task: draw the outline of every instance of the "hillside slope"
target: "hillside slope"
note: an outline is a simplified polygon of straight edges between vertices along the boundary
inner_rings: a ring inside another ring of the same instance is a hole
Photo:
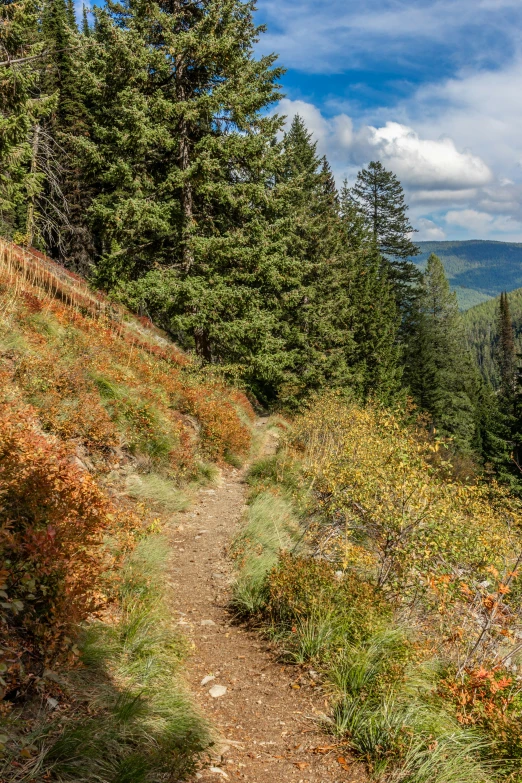
[[[492,241],[470,240],[459,241],[417,242],[422,254],[413,259],[420,268],[424,269],[428,256],[433,252],[440,257],[451,285],[456,292],[461,309],[465,310],[498,295],[504,290],[511,291],[522,286],[522,244]]]
[[[498,337],[497,317],[499,306],[499,297],[488,301],[471,308],[463,314],[463,322],[466,332],[469,345],[483,374],[496,387],[498,383],[498,374],[495,366],[494,353]],[[507,293],[518,352],[522,352],[522,288]]]
[[[195,488],[212,480],[218,465],[243,459],[250,447],[252,409],[245,396],[199,368],[150,325],[89,290],[85,282],[45,258],[0,240],[0,531],[2,614],[0,624],[0,779],[13,783],[24,780],[97,781],[177,781],[189,775],[210,741],[206,722],[185,694],[179,671],[186,645],[173,623],[167,601],[169,590],[166,567],[170,552],[166,535],[174,512],[187,508]]]

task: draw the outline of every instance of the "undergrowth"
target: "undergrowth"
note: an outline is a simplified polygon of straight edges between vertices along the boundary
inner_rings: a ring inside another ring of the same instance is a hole
[[[518,501],[498,486],[453,479],[444,444],[430,439],[422,428],[406,423],[406,417],[369,405],[365,410],[334,395],[320,400],[298,419],[275,456],[259,460],[250,470],[251,499],[243,530],[234,545],[238,555],[234,605],[243,616],[254,618],[276,642],[282,660],[299,665],[311,665],[321,674],[323,690],[332,704],[327,730],[335,731],[346,748],[364,760],[373,779],[385,783],[478,783],[522,780],[522,687],[518,673],[521,660],[520,563],[522,516]],[[277,533],[281,504],[291,524],[281,539]]]
[[[28,732],[21,729],[16,709],[9,717],[10,740],[0,767],[0,773],[12,782],[49,779],[66,782],[137,783],[148,781],[180,781],[194,771],[196,760],[209,745],[209,732],[204,720],[195,710],[184,690],[179,671],[185,652],[185,643],[174,630],[166,599],[164,570],[169,552],[166,539],[159,535],[152,535],[142,540],[124,563],[117,616],[91,621],[84,628],[78,643],[80,651],[80,666],[60,676],[48,672],[45,689],[46,697]],[[75,709],[66,709],[67,702],[74,705]]]
[[[0,779],[11,781],[50,780],[107,783],[178,781],[189,775],[209,740],[207,730],[180,685],[179,672],[183,644],[170,625],[164,596],[164,542],[153,534],[174,512],[187,508],[193,485],[218,481],[220,464],[241,460],[250,451],[253,410],[244,393],[227,386],[217,374],[203,371],[147,322],[118,307],[40,254],[32,254],[0,241],[0,706]]]

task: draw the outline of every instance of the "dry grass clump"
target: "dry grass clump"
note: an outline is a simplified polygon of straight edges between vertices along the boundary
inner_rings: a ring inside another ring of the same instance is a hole
[[[190,504],[190,500],[185,493],[180,490],[174,485],[173,481],[165,478],[157,474],[132,474],[126,478],[126,491],[131,497],[151,503],[158,506],[163,510],[169,513],[174,513],[186,510]]]

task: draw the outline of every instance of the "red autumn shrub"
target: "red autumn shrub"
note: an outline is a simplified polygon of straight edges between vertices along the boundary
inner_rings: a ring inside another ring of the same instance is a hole
[[[72,463],[70,451],[58,442],[39,433],[30,408],[1,403],[0,409],[0,538],[3,621],[0,630],[2,645],[10,650],[7,661],[7,685],[16,683],[24,670],[27,675],[67,653],[68,637],[73,626],[102,604],[105,597],[99,593],[99,576],[112,563],[103,545],[103,535],[108,526],[117,527],[118,515],[111,503],[89,474]]]
[[[81,356],[74,362],[63,362],[59,354],[54,355],[49,351],[44,351],[43,355],[27,357],[20,362],[15,374],[15,379],[30,396],[31,401],[38,410],[38,418],[44,429],[65,440],[70,439],[80,440],[87,449],[93,451],[105,451],[119,443],[118,432],[102,404],[99,393],[94,384],[85,374],[85,359]]]
[[[201,435],[203,443],[211,457],[220,460],[227,454],[242,455],[246,454],[250,446],[251,436],[249,429],[241,421],[232,403],[223,397],[213,393],[211,389],[203,387],[190,388],[186,387],[183,391],[183,405],[187,413],[194,415],[200,423],[202,428]]]

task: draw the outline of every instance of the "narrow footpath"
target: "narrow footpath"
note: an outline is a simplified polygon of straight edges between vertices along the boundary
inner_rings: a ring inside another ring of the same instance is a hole
[[[278,663],[270,646],[255,632],[235,623],[228,609],[233,569],[226,552],[240,524],[245,505],[246,489],[242,471],[231,469],[224,474],[221,486],[201,491],[190,511],[178,516],[179,523],[172,530],[172,581],[175,615],[180,628],[193,644],[193,653],[187,663],[187,679],[193,695],[203,711],[212,721],[218,736],[210,763],[198,772],[194,781],[246,781],[250,783],[361,783],[367,779],[363,767],[345,755],[334,739],[322,732],[317,724],[328,708],[315,672]]]

